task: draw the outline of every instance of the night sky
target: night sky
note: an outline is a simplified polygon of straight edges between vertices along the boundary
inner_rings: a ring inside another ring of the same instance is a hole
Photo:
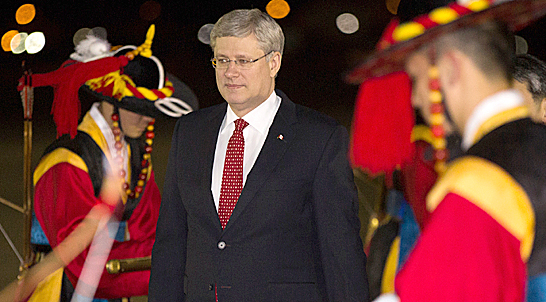
[[[144,42],[146,32],[150,24],[155,23],[156,31],[152,47],[153,54],[162,61],[166,69],[187,84],[197,96],[202,108],[223,102],[217,90],[213,70],[209,60],[212,55],[211,48],[198,40],[197,33],[202,25],[215,22],[222,15],[234,9],[245,8],[258,8],[264,11],[269,0],[244,1],[222,0],[190,0],[158,1],[161,5],[161,14],[157,19],[150,21],[139,18],[139,8],[146,0],[88,1],[37,1],[31,2],[6,0],[0,9],[0,34],[12,29],[28,33],[41,30],[47,39],[43,51],[33,55],[25,54],[17,55],[0,50],[0,138],[2,149],[0,153],[0,196],[21,206],[23,197],[23,121],[21,101],[16,88],[18,78],[22,75],[22,60],[35,73],[44,73],[58,69],[74,50],[73,36],[79,28],[105,27],[108,32],[108,41],[113,45],[139,45]],[[277,80],[277,87],[285,92],[294,102],[316,109],[333,117],[345,126],[350,127],[355,97],[358,87],[343,82],[343,75],[369,54],[392,15],[388,11],[383,0],[310,0],[306,1],[286,0],[292,8],[288,16],[278,21],[285,33],[286,42],[282,65]],[[32,161],[33,169],[47,144],[55,138],[55,131],[50,111],[54,93],[51,87],[35,88]],[[158,183],[161,189],[174,120],[159,120],[156,130],[157,137],[153,155]],[[529,53],[545,60],[546,24],[544,19],[520,33],[529,42]],[[0,272],[0,289],[17,275],[17,259],[10,250],[5,240],[0,237]],[[21,251],[22,215],[0,204],[0,221]],[[354,14],[359,19],[360,28],[356,33],[347,35],[336,29],[335,18],[345,12]],[[26,25],[16,25],[15,16],[16,9],[25,2],[34,4],[37,11],[34,21]],[[86,111],[89,104],[82,104],[82,110]]]

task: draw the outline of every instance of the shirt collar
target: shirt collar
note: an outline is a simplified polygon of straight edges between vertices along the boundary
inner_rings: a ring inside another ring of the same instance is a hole
[[[488,97],[478,104],[467,121],[465,127],[462,144],[462,148],[466,151],[475,143],[475,138],[479,128],[482,124],[490,118],[504,111],[523,105],[523,98],[516,90],[512,89],[508,90],[505,90]]]
[[[99,128],[102,134],[107,146],[111,156],[115,155],[117,151],[115,147],[116,140],[114,135],[112,129],[99,109],[100,103],[96,102],[98,103],[94,103],[89,111],[89,115],[91,116],[93,120]],[[121,144],[122,142],[124,152],[127,153],[126,143],[123,138],[123,134],[121,134]],[[126,165],[128,156],[125,153],[124,157],[124,165]]]
[[[242,117],[247,123],[258,131],[262,134],[268,133],[267,132],[271,121],[275,115],[281,100],[276,94],[274,90],[269,97],[262,103],[257,107]],[[229,125],[239,118],[228,105],[225,119],[224,124],[221,131],[226,131],[227,126]]]
[[[101,105],[98,102],[93,104],[89,112],[91,116],[109,143],[114,140],[114,136],[112,130],[108,124],[104,117],[98,108]]]

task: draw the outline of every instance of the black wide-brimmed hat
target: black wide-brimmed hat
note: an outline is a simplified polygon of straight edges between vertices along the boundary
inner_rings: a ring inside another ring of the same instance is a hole
[[[505,23],[512,32],[520,30],[546,14],[546,0],[467,0],[463,1],[425,0],[406,1],[402,0],[398,11],[400,16],[392,20],[385,30],[377,46],[377,51],[367,58],[361,64],[346,75],[346,82],[353,84],[359,84],[369,78],[382,76],[402,69],[407,56],[420,47],[442,35],[459,29],[476,25],[489,20],[495,20]]]
[[[194,95],[187,95],[187,90],[176,92],[172,80],[180,81],[181,80],[168,78],[161,61],[156,57],[152,55],[151,46],[155,31],[153,24],[147,32],[146,41],[140,46],[127,45],[116,49],[109,54],[114,57],[120,57],[124,56],[128,58],[127,64],[120,69],[86,81],[79,89],[80,96],[87,95],[110,103],[118,107],[143,115],[156,118],[165,115],[172,117],[178,117],[196,109],[188,103],[196,103],[193,99],[186,102],[186,97],[194,99]]]

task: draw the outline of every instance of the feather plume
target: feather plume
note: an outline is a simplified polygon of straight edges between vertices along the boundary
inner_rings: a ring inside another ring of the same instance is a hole
[[[70,55],[71,59],[82,62],[86,62],[112,55],[110,51],[111,47],[110,43],[106,40],[92,35],[87,35],[85,39],[81,40],[75,48],[75,52]]]

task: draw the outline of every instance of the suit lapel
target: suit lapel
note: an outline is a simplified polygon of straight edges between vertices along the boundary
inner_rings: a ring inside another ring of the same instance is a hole
[[[224,103],[213,110],[203,126],[203,134],[200,136],[204,143],[196,145],[200,145],[205,146],[204,151],[204,156],[200,157],[203,161],[197,166],[202,167],[201,182],[203,185],[203,195],[206,196],[205,200],[206,214],[213,223],[215,228],[221,230],[221,226],[212,194],[211,190],[212,172],[216,145],[219,131],[227,109],[227,103]]]
[[[278,90],[275,92],[281,97],[282,101],[278,111],[270,128],[267,137],[255,163],[248,175],[243,189],[227,225],[226,229],[234,222],[252,200],[256,193],[262,186],[282,158],[294,139],[296,134],[295,127],[296,120],[295,104],[289,100],[285,94]]]

